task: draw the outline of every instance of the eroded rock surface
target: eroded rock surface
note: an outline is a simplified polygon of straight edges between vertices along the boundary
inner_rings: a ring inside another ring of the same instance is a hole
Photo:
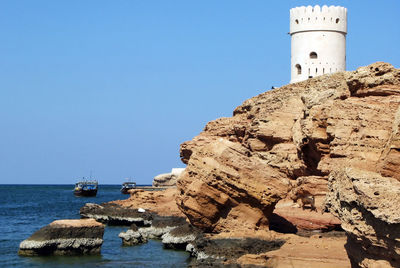
[[[207,124],[203,132],[193,139],[181,145],[181,159],[187,166],[177,183],[178,189],[177,203],[182,212],[187,216],[193,225],[207,231],[218,232],[236,228],[253,229],[268,228],[268,220],[278,202],[291,194],[292,190],[298,193],[317,195],[321,200],[326,193],[326,180],[332,171],[345,166],[377,172],[399,179],[399,135],[400,71],[389,64],[380,62],[358,69],[353,72],[343,72],[318,77],[272,90],[249,99],[234,110],[233,117],[218,119]],[[309,187],[309,182],[317,187]],[[306,182],[300,184],[299,178]],[[308,220],[306,215],[302,218]]]
[[[130,197],[125,200],[121,200],[110,202],[116,204],[124,208],[134,209],[143,208],[147,211],[153,212],[161,216],[171,216],[184,217],[184,215],[179,209],[176,203],[175,199],[178,192],[176,188],[173,188],[160,191],[145,191],[140,189],[136,189],[130,190]]]
[[[101,222],[106,223],[110,225],[128,225],[135,224],[139,226],[148,226],[151,224],[152,216],[151,212],[139,212],[139,209],[132,209],[126,208],[114,203],[104,203],[100,205],[92,203],[88,203],[80,209],[80,214],[82,218],[91,218]]]
[[[207,238],[203,237],[189,243],[185,250],[190,252],[192,257],[194,258],[189,265],[189,267],[249,267],[245,265],[254,265],[254,262],[245,260],[244,262],[240,263],[239,259],[246,255],[251,254],[257,255],[280,248],[286,241],[278,239],[276,240],[269,240],[254,238]],[[257,263],[258,267],[265,267],[265,260],[263,264]]]
[[[57,220],[35,232],[32,236],[20,243],[18,254],[26,256],[51,255],[72,255],[95,254],[100,254],[101,246],[103,242],[104,225],[92,219],[82,219],[80,220]]]
[[[150,239],[161,239],[162,236],[183,225],[187,225],[186,219],[182,217],[170,216],[163,216],[153,215],[153,219],[151,225],[152,226],[137,228],[137,225],[132,225],[130,229],[126,231],[119,234],[119,236],[122,240],[123,245],[129,245],[129,246],[147,242]]]
[[[346,168],[331,173],[329,180],[329,193],[327,197],[327,205],[331,212],[338,216],[342,223],[342,227],[346,232],[348,237],[346,247],[350,259],[354,267],[400,267],[400,183],[397,179],[389,177],[384,177],[377,173],[351,168]]]

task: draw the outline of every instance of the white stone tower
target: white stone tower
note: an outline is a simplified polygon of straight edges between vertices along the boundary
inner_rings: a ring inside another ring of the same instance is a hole
[[[321,7],[317,5],[313,6],[291,8],[290,12],[291,57],[291,83],[302,81],[315,76],[346,70],[346,45],[347,23],[347,9],[339,6],[325,6]]]

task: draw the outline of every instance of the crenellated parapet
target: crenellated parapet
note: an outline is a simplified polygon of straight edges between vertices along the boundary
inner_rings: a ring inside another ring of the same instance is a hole
[[[337,6],[329,6],[329,7],[325,5],[321,7],[317,5],[313,7],[311,6],[304,7],[306,6],[297,7],[290,10],[290,33],[291,35],[298,32],[309,31],[334,31],[341,32],[345,34],[347,33],[347,9],[343,7]]]

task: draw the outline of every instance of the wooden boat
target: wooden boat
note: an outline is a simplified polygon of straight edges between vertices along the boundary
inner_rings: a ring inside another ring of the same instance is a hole
[[[129,194],[128,190],[135,189],[136,187],[136,182],[127,181],[122,184],[122,186],[121,190],[120,190],[122,194]]]
[[[81,181],[80,181],[75,184],[74,195],[79,196],[96,196],[98,188],[98,182],[95,180],[83,180]]]

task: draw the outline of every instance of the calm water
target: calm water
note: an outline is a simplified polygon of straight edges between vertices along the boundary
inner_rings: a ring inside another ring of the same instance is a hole
[[[130,247],[122,247],[118,234],[128,227],[106,227],[101,256],[75,257],[21,257],[17,255],[19,243],[30,236],[37,230],[55,220],[80,218],[79,210],[86,202],[99,203],[120,199],[126,199],[127,195],[119,194],[120,185],[100,185],[97,197],[74,197],[73,192],[73,185],[0,185],[0,247],[1,267],[186,267],[189,255],[183,251],[164,250],[160,241],[152,240],[143,245]]]

